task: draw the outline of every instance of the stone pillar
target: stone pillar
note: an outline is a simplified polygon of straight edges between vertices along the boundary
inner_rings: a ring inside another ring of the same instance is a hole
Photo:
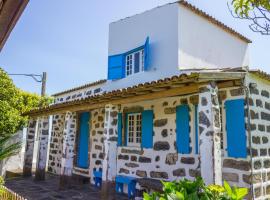
[[[221,131],[220,108],[218,98],[218,89],[215,83],[213,82],[208,85],[204,87],[200,88],[199,100],[199,104],[198,108],[199,116],[200,151],[201,173],[202,177],[207,185],[212,184],[222,184],[222,176],[221,143]]]
[[[115,123],[115,120],[117,120],[117,113],[118,113],[115,106],[111,105],[106,105],[105,107],[105,111],[104,132],[104,158],[103,163],[102,180],[105,181],[114,181],[117,171],[116,165],[117,161],[117,123]]]
[[[65,116],[65,120],[63,134],[63,145],[61,163],[60,182],[60,188],[70,187],[72,173],[73,167],[74,149],[75,145],[76,125],[76,113],[68,112],[66,112]]]
[[[23,172],[23,176],[26,177],[32,176],[32,168],[33,156],[34,150],[35,136],[37,121],[34,119],[30,119],[28,125],[26,139],[25,153],[24,158]]]
[[[49,133],[49,118],[48,116],[44,116],[39,119],[38,128],[38,134],[39,138],[38,139],[37,162],[36,167],[35,180],[45,180],[45,174],[47,157]]]

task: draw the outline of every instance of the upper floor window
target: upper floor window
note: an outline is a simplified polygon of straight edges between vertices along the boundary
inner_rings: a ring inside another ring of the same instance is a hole
[[[128,114],[127,119],[127,130],[128,142],[128,146],[139,146],[141,145],[142,129],[142,117],[141,113],[131,113],[133,114]]]
[[[137,73],[143,71],[144,71],[144,49],[128,54],[126,57],[126,76],[133,75],[131,74]]]

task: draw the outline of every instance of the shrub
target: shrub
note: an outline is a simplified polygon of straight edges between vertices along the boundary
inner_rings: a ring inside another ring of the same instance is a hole
[[[178,181],[168,182],[162,182],[163,186],[163,192],[161,193],[155,192],[150,195],[144,192],[144,200],[158,200],[156,199],[163,200],[241,200],[247,195],[248,191],[246,188],[242,188],[232,187],[232,189],[226,181],[225,181],[223,186],[216,185],[212,185],[206,186],[202,178],[199,177],[194,180],[196,181],[191,181],[186,179]]]

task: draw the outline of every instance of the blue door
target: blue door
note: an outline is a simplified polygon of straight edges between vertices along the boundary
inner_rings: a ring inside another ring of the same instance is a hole
[[[83,168],[88,168],[89,166],[88,157],[88,153],[89,147],[88,149],[89,143],[89,129],[90,113],[88,112],[83,112],[85,113],[81,113],[79,117],[79,129],[78,148],[78,155],[77,166]]]

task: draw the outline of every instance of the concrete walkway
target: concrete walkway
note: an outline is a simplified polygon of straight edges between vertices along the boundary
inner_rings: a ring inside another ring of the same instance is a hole
[[[126,195],[122,195],[116,194],[113,186],[103,194],[100,189],[94,186],[89,184],[79,185],[74,185],[70,188],[65,190],[59,190],[59,177],[46,174],[46,180],[37,182],[33,180],[33,177],[27,178],[14,178],[6,181],[6,187],[7,187],[22,196],[28,200],[60,200],[58,199],[70,200],[124,200],[128,199]]]

